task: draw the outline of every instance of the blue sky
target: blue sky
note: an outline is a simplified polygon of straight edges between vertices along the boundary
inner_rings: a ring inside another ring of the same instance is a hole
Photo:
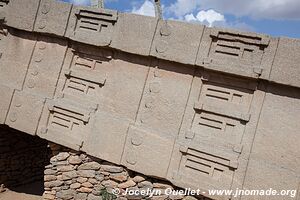
[[[218,26],[256,32],[269,34],[273,36],[283,36],[296,38],[300,38],[300,0],[161,0],[163,11],[164,19],[170,19],[186,21],[192,23],[200,23],[209,26]],[[118,10],[122,12],[130,12],[138,14],[153,16],[154,12],[153,0],[105,0],[105,8]],[[90,0],[60,0],[80,5],[90,5]]]

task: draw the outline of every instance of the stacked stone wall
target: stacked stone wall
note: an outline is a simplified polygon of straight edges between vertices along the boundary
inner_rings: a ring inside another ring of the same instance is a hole
[[[44,181],[45,191],[43,197],[46,200],[52,200],[56,199],[61,200],[67,200],[71,199],[76,200],[106,200],[117,199],[121,200],[132,199],[152,199],[157,200],[176,199],[193,200],[197,199],[204,200],[208,199],[201,197],[184,196],[176,194],[166,195],[171,191],[179,191],[180,189],[176,188],[166,181],[159,180],[152,178],[130,171],[123,167],[89,156],[84,153],[74,151],[52,144],[51,147],[53,155],[48,166],[46,165]],[[126,190],[135,191],[135,194],[119,195],[114,195],[114,191],[119,191],[124,194]],[[156,193],[154,196],[145,195],[142,191],[146,192],[147,190]],[[154,191],[161,191],[157,193]]]

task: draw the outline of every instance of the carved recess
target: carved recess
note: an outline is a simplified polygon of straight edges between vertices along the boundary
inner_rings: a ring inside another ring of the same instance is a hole
[[[203,66],[208,69],[228,72],[240,75],[252,77],[257,78],[261,76],[264,70],[269,72],[270,63],[266,62],[270,57],[270,50],[274,46],[273,42],[268,36],[256,34],[246,33],[215,29],[206,29],[203,38],[202,42],[199,48],[203,50],[199,52],[197,59],[197,64]]]
[[[67,146],[71,148],[79,150],[82,146],[91,128],[91,121],[92,115],[97,111],[97,105],[84,105],[79,102],[73,101],[69,99],[59,98],[53,100],[47,100],[40,122],[38,130],[38,135],[43,138],[59,143],[63,143]]]
[[[112,51],[104,51],[98,50],[98,52],[94,52],[88,51],[84,48],[76,48],[74,49],[69,49],[67,60],[63,69],[62,77],[64,81],[60,81],[58,93],[61,93],[65,96],[71,99],[78,98],[82,101],[98,103],[98,97],[102,87],[104,86],[107,78],[107,74],[103,74],[99,69],[104,65],[108,65],[112,58]]]
[[[111,44],[114,27],[116,22],[118,18],[118,14],[116,11],[99,8],[92,8],[74,7],[71,13],[71,18],[69,22],[68,32],[68,36],[77,41],[83,42],[94,45],[101,46],[107,46]]]

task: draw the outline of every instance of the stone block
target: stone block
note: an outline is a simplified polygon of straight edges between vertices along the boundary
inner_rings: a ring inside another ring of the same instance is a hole
[[[122,164],[126,166],[131,170],[138,171],[144,174],[162,177],[166,177],[167,171],[171,156],[172,152],[173,144],[173,140],[168,137],[170,136],[162,136],[158,134],[154,133],[147,132],[137,127],[129,127],[128,137],[123,156]],[[159,163],[159,165],[156,164]]]
[[[7,25],[14,28],[23,30],[28,31],[33,31],[34,27],[34,25],[40,2],[40,0],[13,0],[8,4],[7,11],[7,18],[6,16]]]
[[[297,199],[297,191],[299,188],[299,178],[298,173],[289,170],[283,167],[279,167],[278,165],[269,163],[266,159],[263,160],[255,158],[252,158],[249,163],[247,173],[244,184],[244,189],[251,190],[263,190],[267,191],[271,189],[276,191],[280,193],[278,195],[268,196],[268,199],[273,200],[281,200],[283,199],[288,200],[292,200]],[[256,195],[252,196],[241,196],[241,200],[262,200],[266,199],[267,194],[262,196]],[[285,195],[280,195],[281,190],[289,190],[289,194]]]
[[[120,13],[118,18],[118,22],[116,24],[116,29],[113,34],[114,34],[112,42],[111,47],[127,52],[136,54],[148,56],[149,55],[158,20],[157,18],[149,17],[145,16],[126,13]]]
[[[35,32],[39,32],[43,33],[52,34],[60,36],[64,36],[64,35],[66,31],[69,18],[72,6],[71,4],[53,0],[41,0],[39,8],[35,25],[34,30]]]
[[[278,83],[292,86],[296,87],[300,87],[300,75],[299,77],[300,71],[300,41],[296,39],[284,38],[280,38],[278,47],[271,73],[270,80],[271,81]]]
[[[270,166],[279,166],[291,172],[290,177],[293,173],[300,174],[300,149],[298,145],[300,141],[299,136],[299,131],[300,126],[299,121],[294,119],[300,119],[300,94],[298,88],[288,88],[281,86],[273,86],[268,86],[268,88],[261,114],[251,154],[251,157],[260,162],[262,161]],[[277,182],[274,181],[275,186]]]
[[[44,105],[45,99],[38,96],[33,95],[24,91],[16,91],[14,94],[6,122],[7,125],[11,127],[29,134],[34,135],[36,134],[36,132],[38,124],[42,111]]]
[[[25,80],[24,86],[24,90],[42,96],[46,98],[54,98],[54,91],[56,90],[56,86],[58,79],[63,63],[65,57],[65,53],[67,49],[67,42],[63,40],[59,39],[46,37],[42,36],[39,36],[34,49],[31,60]]]
[[[155,57],[167,60],[178,62],[180,63],[194,65],[195,63],[200,42],[204,28],[204,26],[200,25],[191,24],[175,21],[164,21],[160,20],[158,24],[155,35],[151,50],[151,56],[155,56]]]
[[[107,78],[103,87],[97,89],[97,90],[89,100],[93,100],[99,104],[98,112],[95,115],[95,122],[93,126],[92,132],[84,144],[82,150],[90,152],[91,155],[99,157],[102,159],[119,164],[120,162],[126,138],[128,128],[130,123],[134,122],[138,109],[149,67],[149,59],[134,58],[131,54],[120,53],[114,56],[114,60],[110,60],[99,65],[94,69],[95,73],[106,74]],[[132,78],[132,74],[135,74],[135,79]],[[112,134],[105,134],[109,132]]]
[[[0,78],[1,82],[10,87],[16,89],[21,90],[23,86],[24,81],[28,68],[34,48],[36,43],[36,36],[29,33],[12,30],[7,36],[3,44],[6,47],[0,59]]]

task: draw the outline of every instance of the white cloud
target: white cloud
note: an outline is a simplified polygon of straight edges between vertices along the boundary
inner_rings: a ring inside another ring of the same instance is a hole
[[[153,16],[154,18],[155,14],[155,9],[154,5],[151,1],[147,0],[145,0],[145,1],[139,8],[135,7],[134,6],[131,12],[137,14],[149,16]]]
[[[207,21],[209,24],[209,26],[212,26],[214,22],[221,21],[225,21],[225,19],[224,15],[221,14],[211,9],[206,11],[201,11],[197,14],[196,18],[201,22]]]
[[[203,10],[199,11],[196,17],[191,13],[184,16],[184,18],[185,20],[190,22],[197,21],[201,22],[205,24],[206,24],[206,21],[210,27],[216,22],[224,22],[226,21],[224,15],[221,14],[217,12],[212,9],[205,11]]]
[[[227,28],[235,29],[243,31],[255,31],[255,29],[249,25],[238,20],[232,21],[227,21],[225,18],[225,16],[217,12],[212,9],[205,11],[203,10],[198,12],[196,16],[193,15],[193,13],[187,14],[185,15],[183,20],[193,23],[198,23],[206,25],[210,27],[215,26]]]
[[[191,13],[189,14],[188,14],[184,16],[184,20],[189,22],[196,21],[197,21],[197,18]]]
[[[207,10],[212,8],[217,11],[221,13],[234,15],[238,17],[247,16],[257,19],[278,19],[276,20],[285,19],[300,20],[300,0],[253,0],[249,1],[243,0],[175,0],[177,1],[165,9],[170,15],[174,15],[179,19],[183,18],[186,14],[193,13],[200,10]]]

